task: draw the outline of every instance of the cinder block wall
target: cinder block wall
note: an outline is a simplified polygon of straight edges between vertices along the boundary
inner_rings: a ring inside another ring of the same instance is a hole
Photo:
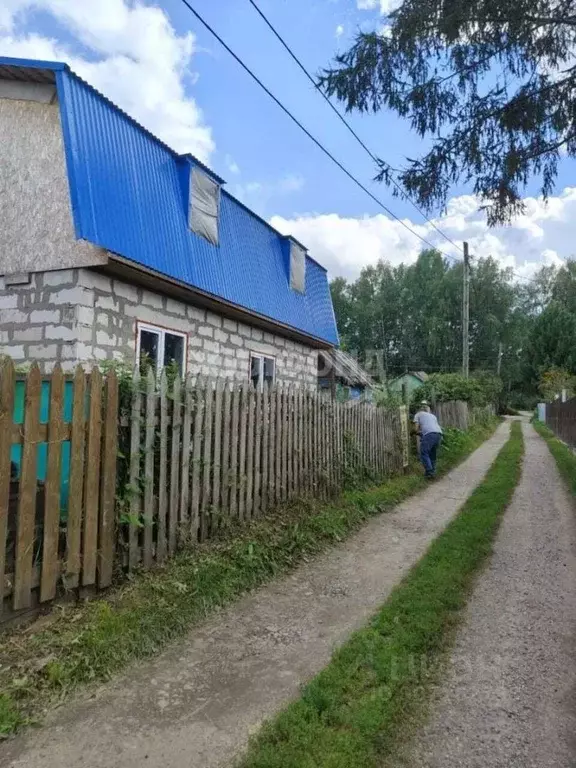
[[[137,321],[160,326],[187,334],[188,372],[239,378],[248,378],[250,352],[275,357],[277,381],[296,382],[313,387],[317,386],[317,351],[278,335],[270,334],[246,324],[237,322],[199,308],[103,275],[88,269],[73,269],[33,274],[30,285],[7,286],[0,280],[0,354],[10,354],[17,363],[24,364],[36,360],[47,370],[57,359],[68,372],[79,362],[88,363],[114,359],[135,362]]]

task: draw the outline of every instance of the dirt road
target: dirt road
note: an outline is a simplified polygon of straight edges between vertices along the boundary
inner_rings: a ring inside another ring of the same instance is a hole
[[[51,718],[45,727],[0,747],[0,766],[18,768],[143,768],[209,768],[228,765],[258,726],[298,693],[299,686],[326,665],[334,647],[341,643],[382,604],[393,587],[424,552],[431,541],[442,530],[483,477],[508,435],[509,425],[501,425],[492,439],[449,475],[391,512],[372,520],[354,538],[289,576],[240,600],[154,660],[132,669],[122,678],[101,689],[93,700],[77,700]]]
[[[501,527],[490,567],[480,578],[467,609],[467,616],[452,658],[449,674],[440,688],[430,721],[418,737],[407,764],[414,768],[574,768],[576,764],[576,513],[572,499],[568,496],[547,446],[528,423],[524,425],[526,449],[522,478]]]

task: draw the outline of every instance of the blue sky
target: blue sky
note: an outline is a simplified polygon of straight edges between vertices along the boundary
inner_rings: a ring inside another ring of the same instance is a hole
[[[335,274],[354,277],[361,267],[384,257],[394,262],[414,260],[422,244],[388,217],[308,140],[190,13],[181,0],[41,0],[2,0],[0,11],[0,53],[42,58],[66,58],[79,73],[179,151],[194,151],[228,181],[228,189],[283,231],[292,231]],[[283,102],[348,168],[423,236],[457,256],[455,249],[443,242],[408,203],[393,196],[387,187],[373,182],[374,164],[311,86],[247,0],[189,0],[204,17]],[[556,196],[546,208],[536,199],[528,199],[528,214],[509,228],[488,231],[482,214],[466,188],[454,189],[446,214],[439,214],[437,222],[457,241],[467,238],[478,253],[495,255],[503,263],[530,274],[541,263],[557,263],[571,253],[572,221],[576,219],[576,191],[571,188],[576,164],[566,160],[561,167]],[[399,0],[258,0],[258,4],[313,74],[349,45],[358,29],[380,28],[386,20],[382,12]],[[386,112],[375,116],[350,115],[348,119],[375,154],[398,167],[405,157],[417,155],[424,146],[403,121]],[[527,192],[537,193],[536,183]]]

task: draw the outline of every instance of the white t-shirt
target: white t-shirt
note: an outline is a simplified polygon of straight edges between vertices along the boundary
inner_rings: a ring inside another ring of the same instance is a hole
[[[420,429],[420,434],[423,436],[430,433],[437,433],[442,434],[442,430],[435,415],[426,411],[418,411],[414,418],[414,423],[418,425]]]

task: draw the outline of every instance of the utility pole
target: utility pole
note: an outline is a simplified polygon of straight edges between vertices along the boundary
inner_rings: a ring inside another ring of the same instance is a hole
[[[462,370],[464,378],[469,378],[469,303],[470,281],[470,262],[468,242],[464,242],[463,277],[463,302],[462,309],[463,331]]]
[[[497,365],[497,375],[500,376],[501,372],[501,368],[503,353],[503,345],[501,341],[499,344],[498,358]]]

